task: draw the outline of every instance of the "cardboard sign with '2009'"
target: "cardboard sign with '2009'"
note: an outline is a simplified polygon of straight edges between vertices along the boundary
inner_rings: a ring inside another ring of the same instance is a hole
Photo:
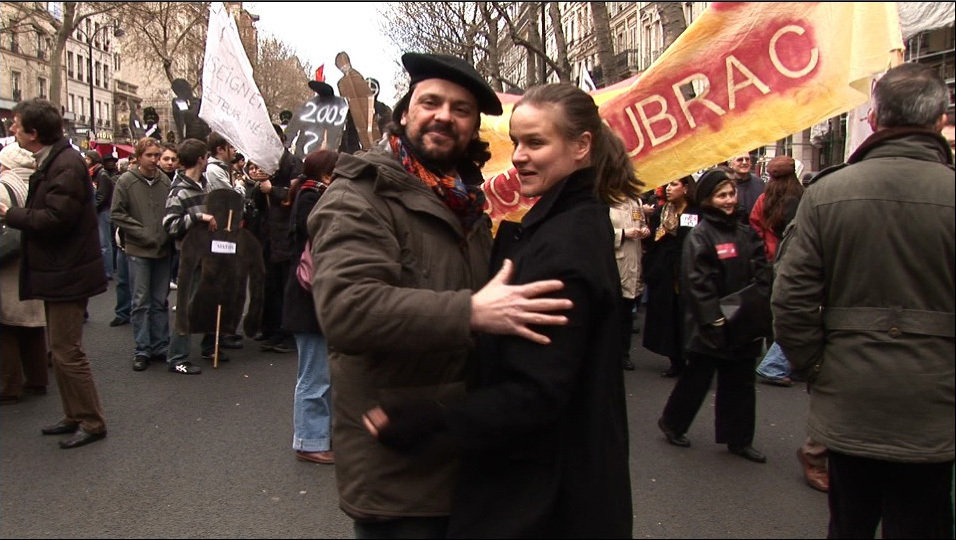
[[[344,98],[333,96],[321,96],[317,95],[308,101],[304,105],[292,119],[286,130],[287,140],[290,148],[295,156],[302,159],[310,152],[321,149],[335,150],[339,148],[343,134],[348,111],[348,103]]]

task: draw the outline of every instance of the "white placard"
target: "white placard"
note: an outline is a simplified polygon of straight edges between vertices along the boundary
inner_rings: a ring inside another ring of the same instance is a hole
[[[273,127],[264,101],[253,79],[253,70],[240,40],[235,21],[227,12],[222,2],[213,2],[211,5],[204,60],[202,85],[203,93],[199,115],[213,130],[218,132],[250,160],[266,172],[272,174],[277,170],[284,147]]]
[[[235,254],[237,244],[233,242],[213,240],[211,248],[212,253],[225,254]]]

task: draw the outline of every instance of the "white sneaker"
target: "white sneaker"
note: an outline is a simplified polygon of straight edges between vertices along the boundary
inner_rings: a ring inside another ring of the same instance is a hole
[[[178,290],[178,286],[176,282],[170,282],[169,286],[170,290]]]

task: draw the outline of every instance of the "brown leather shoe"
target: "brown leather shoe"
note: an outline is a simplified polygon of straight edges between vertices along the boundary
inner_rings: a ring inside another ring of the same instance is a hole
[[[810,487],[822,492],[828,492],[829,480],[827,471],[816,467],[811,464],[802,449],[797,448],[797,457],[802,466],[805,480]]]
[[[106,437],[106,432],[96,433],[91,433],[86,431],[80,426],[72,436],[58,443],[61,449],[71,449],[80,447],[102,439]]]
[[[41,432],[45,435],[56,435],[72,433],[76,432],[79,427],[79,423],[66,420],[62,420],[58,423],[41,428]]]
[[[296,458],[300,460],[305,461],[323,464],[334,464],[334,453],[331,451],[315,452],[296,451]]]

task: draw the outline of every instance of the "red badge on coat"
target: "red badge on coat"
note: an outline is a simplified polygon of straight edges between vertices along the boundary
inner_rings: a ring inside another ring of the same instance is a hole
[[[733,258],[737,257],[737,252],[735,243],[726,243],[722,244],[716,244],[716,251],[719,259],[723,260],[724,259]]]

